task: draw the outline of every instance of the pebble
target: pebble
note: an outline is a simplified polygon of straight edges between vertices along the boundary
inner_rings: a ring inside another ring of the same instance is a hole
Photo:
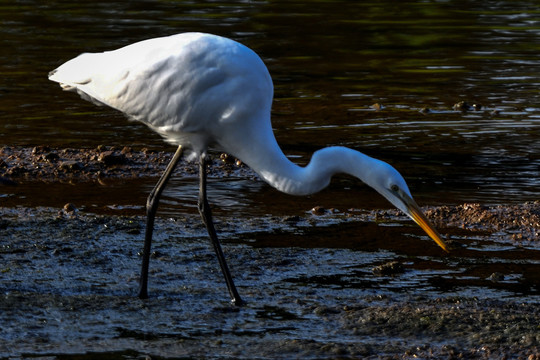
[[[453,105],[453,109],[456,111],[466,112],[472,109],[470,105],[466,102],[465,101],[461,101]]]
[[[58,154],[51,152],[50,152],[44,156],[44,159],[49,162],[53,163],[58,161],[59,159],[59,158]]]
[[[493,282],[499,282],[504,280],[504,274],[498,272],[494,272],[487,278]]]
[[[315,215],[325,215],[323,214],[327,213],[327,209],[322,206],[316,206],[311,209],[311,213]]]
[[[114,151],[106,151],[102,153],[98,156],[98,161],[103,163],[107,166],[124,165],[127,161],[127,160],[126,156],[122,153],[118,154],[113,152]]]
[[[77,209],[74,204],[70,203],[66,203],[63,208],[64,211],[68,213],[72,213],[76,211]]]
[[[64,170],[75,171],[79,171],[83,169],[83,165],[79,162],[75,161],[65,161],[60,164],[60,168]]]
[[[396,261],[392,261],[372,268],[372,272],[377,275],[390,275],[404,272],[404,270],[403,266],[400,262]]]

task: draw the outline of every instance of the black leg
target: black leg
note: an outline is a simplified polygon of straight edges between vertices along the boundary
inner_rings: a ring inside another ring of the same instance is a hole
[[[145,238],[141,273],[139,284],[139,292],[138,297],[142,299],[148,298],[147,288],[148,280],[148,274],[151,246],[155,215],[158,207],[160,196],[182,155],[183,151],[182,147],[179,146],[172,159],[168,165],[164,173],[148,197],[146,207],[147,218]]]
[[[206,167],[207,163],[206,154],[202,153],[200,157],[199,167],[200,175],[199,173],[200,178],[199,199],[198,206],[200,214],[209,234],[222,271],[231,297],[231,302],[235,305],[242,305],[243,303],[238,293],[229,270],[219,241],[213,224],[211,212],[207,199],[206,192]]]

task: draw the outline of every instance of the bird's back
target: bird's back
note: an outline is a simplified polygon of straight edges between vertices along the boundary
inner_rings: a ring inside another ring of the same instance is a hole
[[[171,142],[193,148],[197,152],[202,151],[231,127],[249,127],[259,113],[270,113],[273,90],[271,78],[261,59],[250,49],[232,40],[213,35],[197,33],[186,33],[142,41],[113,51],[83,54],[63,64],[49,75],[49,79],[60,83],[64,89],[75,91],[88,100],[107,105],[124,112],[132,119],[144,122]]]

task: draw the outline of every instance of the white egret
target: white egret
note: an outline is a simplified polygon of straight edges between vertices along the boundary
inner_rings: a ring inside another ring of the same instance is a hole
[[[446,251],[446,245],[414,201],[403,177],[391,165],[349,148],[337,146],[324,148],[315,152],[308,166],[301,167],[291,162],[284,154],[276,142],[271,125],[271,108],[273,97],[273,84],[268,70],[257,54],[242,44],[220,36],[200,33],[185,33],[171,36],[151,39],[135,43],[116,50],[100,53],[86,53],[68,61],[49,74],[49,79],[59,83],[64,90],[76,91],[85,99],[101,105],[107,105],[124,113],[130,118],[144,123],[178,148],[167,168],[148,198],[146,231],[139,291],[139,297],[146,298],[149,260],[154,220],[160,196],[177,163],[184,153],[189,159],[199,158],[200,176],[199,210],[213,244],[233,302],[239,305],[241,301],[229,271],[214,228],[206,196],[206,155],[209,148],[215,148],[235,156],[255,171],[262,179],[275,188],[288,194],[303,195],[315,193],[326,187],[335,173],[344,173],[353,175],[377,191],[421,226],[434,241]]]

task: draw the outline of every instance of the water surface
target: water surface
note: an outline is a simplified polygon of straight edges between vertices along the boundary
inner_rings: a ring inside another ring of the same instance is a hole
[[[5,215],[0,221],[0,303],[2,320],[0,356],[32,357],[44,355],[72,358],[140,358],[147,354],[154,356],[251,357],[276,351],[296,357],[300,348],[314,358],[388,356],[456,354],[520,354],[532,344],[537,346],[538,274],[538,245],[519,246],[509,234],[491,234],[449,228],[442,234],[465,245],[446,255],[410,222],[353,221],[341,214],[391,207],[377,194],[348,176],[338,176],[329,188],[314,196],[297,198],[278,193],[262,182],[241,177],[209,180],[209,197],[234,277],[248,305],[239,311],[228,306],[224,286],[204,230],[196,217],[197,178],[173,178],[160,207],[151,277],[152,299],[142,302],[132,296],[136,292],[144,220],[140,217],[96,217],[87,213],[144,214],[145,197],[157,179],[114,180],[103,183],[25,183],[0,189],[0,205]],[[285,153],[301,165],[308,162],[313,151],[328,145],[345,145],[389,162],[403,174],[420,205],[452,205],[464,203],[507,204],[537,200],[540,193],[539,91],[540,53],[540,12],[536,1],[225,1],[103,1],[83,2],[0,1],[0,146],[46,146],[85,149],[104,145],[174,151],[159,136],[110,109],[97,107],[47,81],[47,73],[80,53],[114,49],[144,39],[190,31],[210,32],[239,40],[261,55],[274,79],[275,95],[272,118],[276,136]],[[376,274],[373,267],[397,260],[404,270],[391,275]],[[315,205],[338,209],[335,216],[317,217],[308,212]],[[479,111],[456,112],[452,106],[461,101],[483,106]],[[75,204],[82,216],[56,215],[67,201]]]
[[[533,1],[429,1],[379,2],[329,1],[305,2],[276,1],[200,2],[154,1],[73,3],[28,1],[15,3],[2,1],[0,10],[3,20],[0,25],[2,53],[0,59],[0,145],[32,145],[49,144],[56,147],[92,148],[100,144],[168,149],[161,139],[143,125],[129,122],[114,110],[97,107],[61,90],[46,78],[48,71],[82,52],[110,50],[143,39],[189,31],[211,32],[241,41],[259,53],[269,68],[275,83],[273,122],[277,138],[285,153],[300,163],[306,163],[314,150],[327,145],[345,145],[390,162],[404,174],[417,197],[430,204],[448,204],[470,201],[493,203],[519,202],[537,199],[540,161],[538,134],[540,114],[538,84],[540,38],[539,11]],[[482,110],[463,113],[451,109],[459,101],[483,105]],[[377,102],[386,107],[378,112],[370,107]],[[420,110],[427,107],[433,111],[424,115]]]

